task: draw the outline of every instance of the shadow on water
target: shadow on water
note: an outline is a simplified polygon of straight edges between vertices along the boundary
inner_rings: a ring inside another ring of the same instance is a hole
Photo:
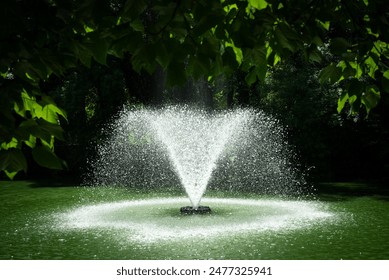
[[[342,201],[356,198],[365,197],[369,197],[375,199],[389,202],[389,183],[377,183],[355,182],[339,182],[337,183],[320,183],[316,184],[316,188],[318,196],[321,201]]]

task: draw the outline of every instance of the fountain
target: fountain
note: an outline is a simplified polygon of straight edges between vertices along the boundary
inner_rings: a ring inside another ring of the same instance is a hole
[[[177,185],[177,178],[184,189],[192,206],[180,208],[182,213],[202,213],[211,211],[209,207],[200,207],[200,202],[208,186],[217,188],[258,190],[264,194],[288,194],[300,192],[304,180],[291,161],[293,155],[285,143],[282,129],[277,121],[260,112],[248,109],[241,109],[222,113],[218,112],[211,113],[176,106],[158,110],[124,110],[110,129],[114,132],[109,140],[98,146],[98,159],[93,162],[92,181],[94,185],[120,185],[128,187],[159,188],[164,185]]]
[[[1,182],[0,194],[4,202],[1,206],[3,217],[0,221],[0,257],[10,259],[172,259],[361,259],[388,258],[388,252],[381,246],[388,240],[389,230],[386,213],[388,209],[385,197],[376,193],[356,199],[350,199],[362,190],[365,194],[365,185],[353,192],[340,196],[340,192],[356,187],[353,183],[342,187],[337,184],[331,185],[338,190],[332,194],[324,192],[324,203],[306,195],[304,176],[295,166],[296,159],[285,141],[283,129],[275,120],[259,111],[244,109],[225,112],[208,112],[179,107],[168,107],[156,110],[124,110],[111,126],[106,128],[110,136],[97,145],[98,156],[91,162],[90,187],[40,187],[32,182]]]
[[[97,157],[92,161],[88,179],[94,193],[101,191],[103,199],[80,206],[60,214],[58,225],[67,229],[106,229],[118,231],[136,241],[147,242],[170,239],[184,240],[185,238],[210,237],[276,230],[303,228],[333,216],[318,202],[300,200],[307,192],[304,176],[296,166],[294,154],[285,141],[284,131],[277,121],[262,112],[249,109],[239,109],[231,111],[213,112],[177,106],[170,106],[162,109],[123,110],[119,116],[107,129],[110,136],[104,141],[97,145]],[[117,195],[110,203],[107,197],[118,189],[127,191],[136,198],[128,200],[131,195],[123,194],[124,200],[117,200]],[[186,198],[174,196],[180,188],[186,192]],[[176,193],[166,199],[165,190]],[[211,197],[206,197],[207,192],[211,192]],[[222,193],[222,198],[213,196]],[[236,197],[225,199],[225,195]],[[242,195],[250,198],[241,199]],[[252,197],[260,197],[259,201]]]

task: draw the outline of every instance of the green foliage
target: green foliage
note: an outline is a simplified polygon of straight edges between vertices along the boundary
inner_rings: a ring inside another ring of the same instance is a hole
[[[22,170],[26,171],[27,169],[27,163],[25,158],[23,154],[20,150],[15,147],[12,148],[0,150],[0,166],[1,170],[5,170],[7,176],[12,179],[17,173],[18,172]]]
[[[365,118],[367,112],[362,111],[357,115],[352,114],[349,110],[353,106],[359,105],[355,95],[370,91],[374,94],[375,88],[365,88],[362,82],[357,79],[350,79],[347,84],[339,83],[335,85],[319,82],[320,65],[311,65],[302,60],[303,53],[277,65],[270,73],[263,84],[259,85],[257,90],[251,97],[251,102],[263,110],[277,117],[284,125],[288,133],[288,140],[298,151],[299,157],[298,162],[309,167],[315,167],[308,173],[316,180],[344,180],[357,178],[367,180],[385,178],[388,170],[387,162],[389,151],[387,146],[389,129],[388,124],[388,100],[382,100],[375,110],[371,111],[369,118]],[[362,95],[361,102],[377,102],[375,98],[368,95]],[[350,90],[356,94],[352,97],[348,96]],[[336,113],[336,101],[338,97],[338,113]],[[341,112],[340,107],[344,108]]]
[[[383,0],[330,1],[274,0],[222,0],[218,1],[128,0],[101,1],[97,0],[77,1],[15,1],[7,0],[2,5],[0,16],[0,52],[2,56],[0,60],[0,143],[7,144],[12,140],[17,142],[15,149],[34,148],[37,142],[52,143],[54,138],[63,139],[61,126],[66,118],[65,112],[54,103],[43,89],[42,84],[54,76],[61,77],[80,64],[90,68],[96,62],[106,66],[110,56],[130,60],[133,69],[139,73],[145,71],[151,74],[159,67],[167,71],[167,85],[183,84],[188,78],[207,78],[211,81],[222,75],[230,76],[237,70],[245,73],[245,81],[249,85],[264,81],[269,71],[279,63],[297,52],[303,52],[307,60],[324,66],[320,76],[323,83],[342,84],[346,93],[342,94],[338,102],[338,112],[349,102],[352,113],[357,113],[364,107],[368,114],[378,103],[382,95],[389,92],[388,60],[389,56],[388,17]],[[21,164],[11,163],[10,156],[3,156],[0,170],[8,174],[27,169]],[[323,49],[330,51],[330,59],[323,59]],[[52,165],[37,161],[46,168]],[[53,168],[60,167],[54,163]]]
[[[264,0],[249,0],[249,4],[255,8],[259,10],[265,9],[268,5],[268,3]]]
[[[66,166],[65,162],[57,157],[50,148],[45,145],[41,145],[43,146],[34,147],[32,150],[32,155],[35,161],[40,165],[47,168],[54,169],[63,169],[64,166]]]

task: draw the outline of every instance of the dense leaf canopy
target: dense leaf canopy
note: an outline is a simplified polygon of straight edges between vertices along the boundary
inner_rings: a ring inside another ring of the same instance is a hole
[[[90,68],[92,60],[105,65],[109,56],[130,58],[133,70],[153,73],[159,66],[167,72],[167,85],[183,84],[187,79],[204,77],[211,81],[221,75],[228,76],[238,70],[243,72],[248,85],[264,81],[269,70],[296,52],[301,52],[307,61],[324,66],[319,79],[324,83],[340,83],[345,90],[339,97],[338,108],[339,113],[348,101],[354,113],[364,108],[369,113],[378,103],[381,95],[389,93],[389,14],[384,0],[247,0],[195,0],[191,1],[175,0],[113,0],[109,1],[101,0],[69,1],[61,0],[6,0],[1,2],[0,17],[0,167],[11,179],[17,172],[27,169],[27,162],[22,151],[27,148],[32,149],[32,156],[41,166],[60,169],[66,164],[54,154],[54,139],[63,139],[62,122],[66,122],[67,116],[42,89],[42,84],[54,75],[60,77],[80,63]]]

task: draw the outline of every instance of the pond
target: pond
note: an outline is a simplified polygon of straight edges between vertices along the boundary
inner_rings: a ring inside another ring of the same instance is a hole
[[[22,181],[9,182],[4,180],[0,185],[0,259],[272,259],[389,259],[389,186],[357,183],[336,183],[318,184],[317,199],[304,201],[284,200],[252,194],[235,195],[208,190],[204,199],[212,209],[212,214],[201,216],[182,216],[179,212],[179,206],[186,206],[182,193],[175,191],[155,191],[150,192],[113,188],[97,188],[92,190],[50,182],[41,183]]]

